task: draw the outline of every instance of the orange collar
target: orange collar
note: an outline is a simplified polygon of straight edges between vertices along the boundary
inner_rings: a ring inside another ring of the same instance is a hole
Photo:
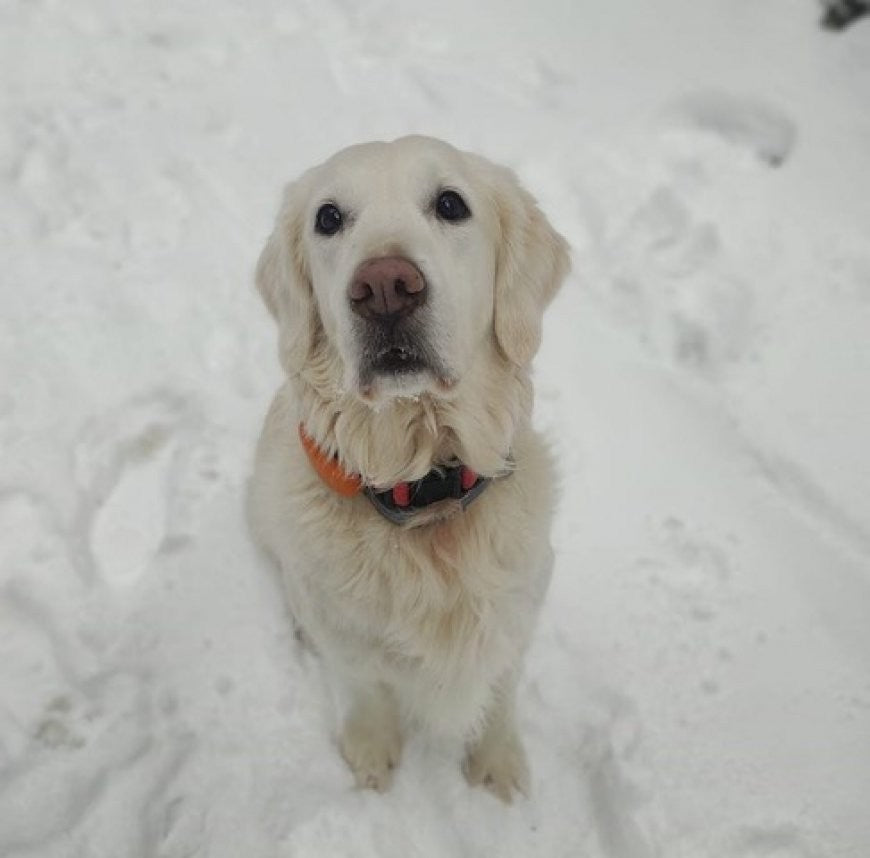
[[[299,428],[299,435],[304,449],[314,470],[327,486],[343,497],[349,498],[359,494],[363,487],[362,478],[357,474],[349,474],[341,466],[337,457],[329,458],[317,445],[313,438],[306,433],[301,422]]]

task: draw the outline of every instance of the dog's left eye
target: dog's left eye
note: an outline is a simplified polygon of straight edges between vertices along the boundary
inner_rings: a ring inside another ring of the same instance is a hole
[[[459,222],[465,220],[471,216],[471,212],[463,198],[457,192],[450,190],[445,190],[440,193],[436,200],[435,209],[436,215],[441,219],[450,222]]]
[[[322,235],[330,236],[335,234],[341,229],[343,221],[342,215],[339,209],[334,204],[328,203],[323,205],[318,209],[315,220],[315,230]]]

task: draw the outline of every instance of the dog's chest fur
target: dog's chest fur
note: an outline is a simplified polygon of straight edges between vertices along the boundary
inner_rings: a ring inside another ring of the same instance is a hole
[[[545,487],[552,468],[544,446],[529,429],[515,440],[515,472],[495,482],[480,500],[466,510],[443,521],[416,528],[402,528],[382,519],[363,496],[348,500],[333,493],[314,473],[295,439],[292,410],[277,404],[269,416],[258,456],[258,477],[253,498],[261,541],[276,557],[295,558],[281,569],[292,611],[322,655],[351,681],[389,681],[398,691],[402,705],[414,716],[444,730],[468,730],[483,709],[495,683],[514,664],[526,646],[536,610],[548,582],[546,530],[537,519],[549,520],[552,499]]]

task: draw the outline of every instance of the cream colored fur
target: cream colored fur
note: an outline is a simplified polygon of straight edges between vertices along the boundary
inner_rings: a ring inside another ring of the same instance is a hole
[[[530,424],[532,397],[529,365],[540,343],[542,314],[568,269],[567,247],[510,172],[433,139],[414,137],[346,149],[287,188],[277,223],[258,264],[257,284],[280,329],[280,358],[288,376],[268,414],[258,450],[251,488],[250,517],[257,540],[278,562],[293,615],[350,701],[339,745],[359,785],[385,790],[400,756],[403,735],[412,724],[462,739],[468,747],[464,770],[470,783],[482,783],[505,800],[528,787],[528,771],[513,717],[515,683],[550,576],[549,530],[555,478],[549,454]],[[384,254],[402,254],[424,270],[429,285],[432,335],[445,369],[444,376],[382,381],[372,389],[361,389],[346,290],[353,269],[365,259]],[[300,422],[322,449],[376,488],[422,477],[435,465],[457,459],[495,481],[464,513],[455,501],[443,501],[409,527],[384,521],[365,497],[343,498],[326,486],[312,468],[297,438]],[[444,186],[458,189],[470,204],[472,219],[462,226],[436,222],[425,203]],[[340,198],[355,215],[349,229],[329,239],[313,234],[314,214],[319,203]]]

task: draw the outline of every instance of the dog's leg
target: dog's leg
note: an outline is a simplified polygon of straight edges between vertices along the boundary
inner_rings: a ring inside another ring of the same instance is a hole
[[[506,803],[511,803],[514,793],[529,794],[529,771],[523,746],[516,730],[514,713],[515,683],[511,681],[499,686],[487,712],[483,729],[468,746],[463,764],[463,772],[470,786],[482,785]]]
[[[396,700],[391,690],[382,682],[357,691],[344,724],[340,742],[341,753],[353,773],[358,787],[385,791],[391,784],[394,770],[400,761],[402,743],[401,724]]]

